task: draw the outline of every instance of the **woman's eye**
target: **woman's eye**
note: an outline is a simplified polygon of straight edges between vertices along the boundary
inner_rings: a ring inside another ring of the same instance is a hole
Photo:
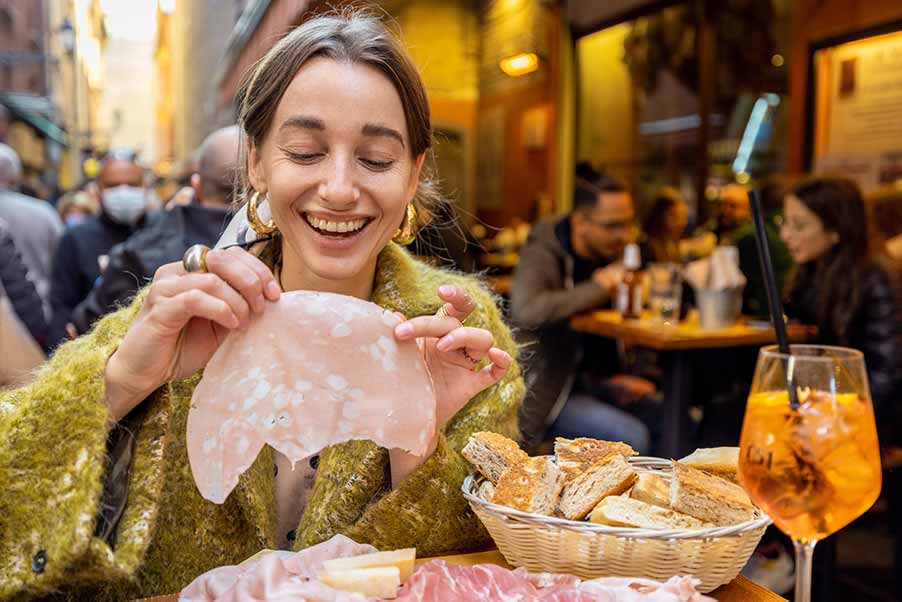
[[[382,161],[373,159],[359,158],[360,162],[370,169],[376,171],[384,171],[390,168],[394,163],[394,161]]]
[[[292,160],[299,163],[306,164],[312,163],[316,161],[323,156],[323,153],[308,153],[286,152],[287,156]]]

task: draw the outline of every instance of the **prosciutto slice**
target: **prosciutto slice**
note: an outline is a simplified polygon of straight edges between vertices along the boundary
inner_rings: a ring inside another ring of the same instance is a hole
[[[383,447],[403,449],[416,455],[424,455],[435,430],[435,397],[420,346],[415,342],[398,342],[393,331],[401,319],[372,303],[341,295],[306,291],[284,292],[278,302],[270,303],[245,329],[232,331],[210,360],[194,393],[187,422],[188,457],[197,487],[205,499],[222,504],[237,483],[240,475],[251,466],[265,443],[295,463],[330,445],[354,439],[368,439]]]
[[[665,583],[636,578],[602,578],[585,581],[571,575],[544,573],[529,573],[524,567],[511,570],[492,564],[480,564],[472,566],[451,565],[436,559],[420,566],[399,592],[396,602],[470,602],[476,600],[507,602],[519,601],[564,602],[714,602],[713,598],[701,595],[696,589],[697,580],[686,577],[673,577]]]

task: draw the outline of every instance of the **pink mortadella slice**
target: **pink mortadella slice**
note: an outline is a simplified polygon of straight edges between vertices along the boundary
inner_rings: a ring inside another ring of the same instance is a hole
[[[354,439],[368,439],[385,448],[399,448],[416,455],[424,455],[435,432],[436,400],[421,348],[417,342],[398,342],[393,335],[400,318],[372,303],[341,295],[303,291],[283,293],[280,300],[271,304],[245,329],[231,332],[209,362],[193,395],[187,423],[188,456],[197,487],[205,499],[221,504],[236,485],[241,474],[251,466],[265,443],[283,454],[294,463],[332,445]]]

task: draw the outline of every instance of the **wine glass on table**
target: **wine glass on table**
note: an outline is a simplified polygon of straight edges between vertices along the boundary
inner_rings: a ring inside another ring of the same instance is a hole
[[[760,352],[745,414],[740,442],[739,480],[752,499],[794,543],[796,554],[795,602],[810,602],[813,551],[817,542],[841,529],[870,508],[880,495],[882,475],[876,428],[863,357],[859,351],[845,348],[813,345],[792,345],[790,354],[781,353],[777,346],[764,348]]]

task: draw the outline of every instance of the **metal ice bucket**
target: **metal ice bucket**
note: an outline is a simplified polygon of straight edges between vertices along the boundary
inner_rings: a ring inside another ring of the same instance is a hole
[[[729,327],[735,324],[741,314],[743,286],[722,290],[695,290],[700,327],[706,329],[716,329]]]

